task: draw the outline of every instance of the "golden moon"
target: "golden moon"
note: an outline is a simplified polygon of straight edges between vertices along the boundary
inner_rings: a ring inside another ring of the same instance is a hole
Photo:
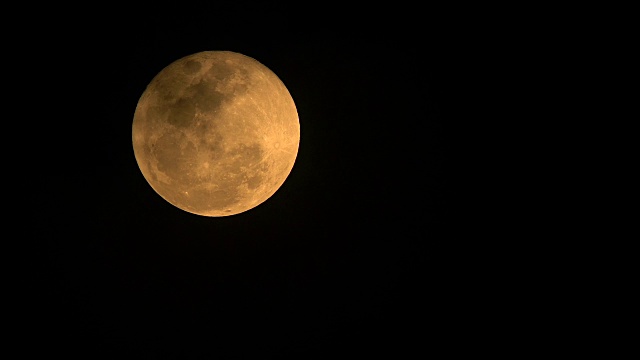
[[[266,201],[282,186],[292,169],[297,155],[300,138],[300,126],[296,107],[289,92],[281,80],[267,67],[251,57],[230,51],[204,51],[180,58],[163,69],[153,78],[139,99],[134,116],[132,129],[133,149],[137,163],[144,177],[156,193],[173,205],[185,211],[202,216],[219,217],[237,214],[251,209]]]

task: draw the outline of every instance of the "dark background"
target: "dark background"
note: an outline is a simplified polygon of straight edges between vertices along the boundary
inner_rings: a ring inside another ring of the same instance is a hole
[[[468,190],[459,184],[471,174],[461,170],[462,110],[471,105],[461,103],[469,69],[469,28],[435,10],[423,12],[408,8],[352,13],[309,6],[303,9],[238,8],[231,6],[133,12],[97,8],[78,16],[66,15],[45,21],[31,46],[41,102],[36,108],[49,115],[36,118],[38,130],[31,139],[42,155],[34,158],[32,172],[25,229],[37,250],[37,268],[31,273],[27,335],[31,351],[88,358],[300,358],[420,354],[441,349],[460,350],[459,338],[472,325],[468,318],[479,301],[470,301],[475,247],[459,209]],[[164,67],[183,56],[207,50],[230,50],[255,58],[276,73],[291,92],[299,114],[301,137],[297,160],[286,182],[268,201],[245,213],[223,218],[207,218],[184,212],[162,199],[146,182],[135,161],[131,140],[131,126],[137,101],[151,79]]]

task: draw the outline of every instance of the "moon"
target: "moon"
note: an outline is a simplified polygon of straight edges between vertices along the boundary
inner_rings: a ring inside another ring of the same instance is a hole
[[[232,51],[203,51],[178,59],[163,69],[153,78],[140,97],[133,117],[132,134],[134,155],[141,172],[153,190],[172,205],[187,212],[208,217],[220,217],[238,214],[254,208],[267,200],[282,186],[292,169],[297,156],[300,138],[300,127],[297,110],[291,95],[279,77],[264,65],[251,57]]]

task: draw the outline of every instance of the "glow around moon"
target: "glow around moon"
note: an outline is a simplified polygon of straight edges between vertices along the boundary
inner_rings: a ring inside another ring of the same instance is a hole
[[[271,70],[251,57],[228,51],[207,51],[189,55],[170,64],[154,77],[141,96],[135,111],[132,129],[133,147],[136,160],[143,175],[152,188],[164,199],[182,210],[199,215],[216,217],[238,214],[253,208],[267,200],[281,187],[293,168],[300,140],[300,129],[297,111],[293,99],[284,84]]]

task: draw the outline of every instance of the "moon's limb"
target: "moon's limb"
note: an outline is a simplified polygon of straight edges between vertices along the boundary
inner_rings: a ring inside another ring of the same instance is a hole
[[[146,180],[157,193],[173,205],[188,212],[205,216],[228,216],[246,211],[262,203],[272,196],[284,182],[292,169],[297,155],[300,132],[297,111],[291,95],[277,76],[258,61],[244,55],[227,51],[208,51],[194,54],[175,61],[157,74],[140,97],[134,116],[132,135],[135,157]]]

